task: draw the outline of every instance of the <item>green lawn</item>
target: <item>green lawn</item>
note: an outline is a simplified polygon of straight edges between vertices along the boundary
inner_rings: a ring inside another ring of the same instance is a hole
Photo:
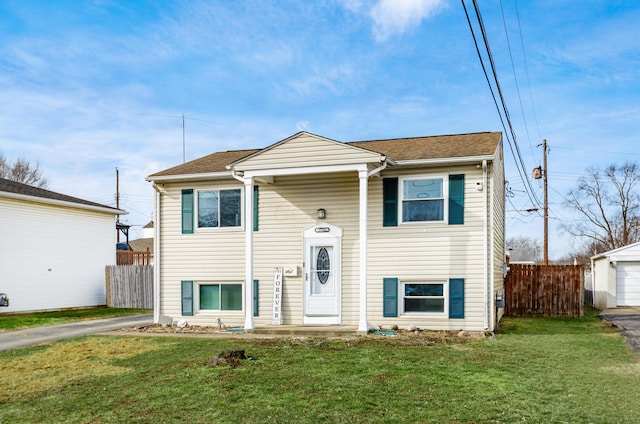
[[[349,340],[299,339],[190,339],[180,338],[96,336],[64,341],[47,346],[0,353],[0,423],[70,422],[79,423],[401,423],[636,423],[640,414],[640,357],[619,336],[592,314],[582,319],[505,319],[501,324],[501,333],[494,339],[459,342],[412,337],[371,336]],[[254,358],[235,368],[206,366],[206,361],[223,349],[243,349]]]
[[[102,307],[89,308],[46,312],[22,313],[0,313],[0,331],[15,330],[37,326],[67,323],[80,320],[106,318],[135,314],[148,313],[153,312],[145,309],[111,308]]]

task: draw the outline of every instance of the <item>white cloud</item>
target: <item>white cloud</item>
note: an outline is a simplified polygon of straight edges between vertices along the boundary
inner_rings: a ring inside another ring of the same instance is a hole
[[[419,26],[421,22],[425,19],[435,15],[445,6],[445,0],[380,0],[373,8],[370,14],[374,21],[374,34],[377,41],[384,41],[394,34],[401,34],[407,30]]]
[[[353,88],[355,75],[355,72],[351,65],[347,64],[341,65],[325,66],[320,69],[312,69],[309,75],[305,75],[301,78],[292,80],[288,84],[289,91],[297,97],[301,96],[307,98],[311,98],[319,96],[326,96],[328,92],[331,95],[342,95],[347,91]]]

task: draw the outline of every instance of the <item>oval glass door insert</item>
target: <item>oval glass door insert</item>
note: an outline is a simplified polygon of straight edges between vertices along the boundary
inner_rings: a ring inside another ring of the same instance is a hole
[[[329,277],[330,271],[330,258],[327,249],[323,246],[318,252],[316,263],[316,271],[319,282],[324,286],[327,282]]]

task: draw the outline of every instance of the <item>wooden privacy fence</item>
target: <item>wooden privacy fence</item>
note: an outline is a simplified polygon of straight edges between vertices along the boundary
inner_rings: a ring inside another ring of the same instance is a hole
[[[116,250],[116,265],[151,265],[152,255],[148,247],[146,251]]]
[[[106,285],[106,301],[108,307],[121,308],[136,308],[153,309],[153,266],[147,265],[110,265],[105,267]]]
[[[534,265],[510,264],[505,281],[505,316],[576,317],[584,315],[583,267],[579,265]]]

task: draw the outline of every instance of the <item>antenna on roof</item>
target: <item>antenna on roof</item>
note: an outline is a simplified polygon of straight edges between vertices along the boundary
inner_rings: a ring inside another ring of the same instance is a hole
[[[185,115],[183,112],[182,117],[182,124],[183,152],[183,163],[187,162],[186,161],[186,154],[185,135]]]

